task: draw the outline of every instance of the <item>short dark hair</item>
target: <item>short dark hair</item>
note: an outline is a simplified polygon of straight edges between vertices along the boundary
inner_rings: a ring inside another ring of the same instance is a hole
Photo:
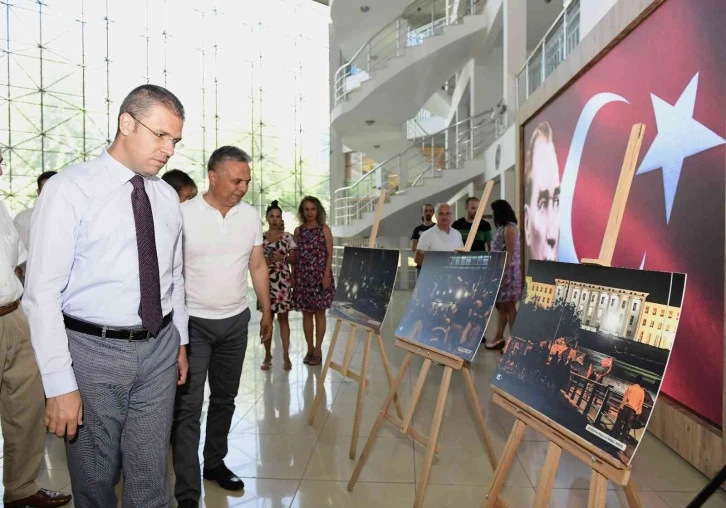
[[[471,196],[467,198],[465,202],[465,206],[468,206],[470,202],[476,200],[476,201],[480,201],[481,200],[477,197],[475,196]]]
[[[37,184],[39,191],[43,183],[58,173],[55,171],[48,171],[41,173],[37,178]]]
[[[635,383],[633,384],[637,384],[642,386],[643,382],[643,378],[642,375],[637,375],[635,379]]]
[[[163,174],[161,178],[167,183],[174,188],[177,193],[185,187],[189,186],[196,189],[196,185],[193,179],[186,173],[178,169],[172,169]]]
[[[301,201],[298,208],[298,219],[301,225],[305,223],[304,210],[304,206],[305,202],[311,202],[316,206],[317,210],[317,221],[320,225],[324,225],[326,222],[327,215],[325,210],[322,204],[318,198],[311,196],[305,196]]]
[[[282,215],[282,210],[280,206],[279,205],[279,201],[277,200],[273,200],[267,208],[266,211],[266,216],[273,210],[278,210]]]
[[[149,84],[145,84],[136,88],[129,93],[121,104],[118,117],[119,121],[122,114],[127,113],[138,119],[143,119],[150,108],[157,105],[162,105],[182,120],[186,119],[183,105],[175,95],[161,86]]]
[[[516,216],[510,204],[505,200],[495,200],[491,205],[495,226],[500,227],[505,226],[510,223],[518,224]]]
[[[217,165],[225,161],[229,160],[247,163],[249,164],[251,160],[250,156],[244,151],[237,147],[228,145],[217,148],[214,152],[213,152],[209,159],[207,166],[207,171],[214,171]]]

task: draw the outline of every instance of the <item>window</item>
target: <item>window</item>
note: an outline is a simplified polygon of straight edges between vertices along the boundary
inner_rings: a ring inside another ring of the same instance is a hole
[[[661,330],[662,328],[662,323],[658,323],[658,330]]]
[[[613,299],[612,301],[611,299],[611,303],[610,306],[613,307],[615,303],[615,299]]]
[[[647,325],[647,321],[645,318],[642,322],[642,326],[646,326]]]
[[[662,309],[661,308],[660,317],[664,317],[665,315],[665,311],[666,310]]]
[[[654,325],[654,321],[651,321],[650,324],[651,329]]]
[[[671,331],[671,327],[670,325],[666,325],[666,332],[670,332]]]
[[[635,317],[634,315],[630,317],[629,326],[632,326],[634,323]]]
[[[646,315],[649,311],[650,307],[648,306],[647,307],[646,305],[645,310]]]
[[[633,304],[633,309],[631,310],[636,311],[637,309],[637,302]]]
[[[673,311],[669,311],[668,316],[669,318],[673,318]]]
[[[641,341],[642,342],[644,334],[643,330],[642,332],[641,330],[639,337],[639,341]]]
[[[654,306],[652,310],[652,315],[656,315],[657,311],[657,310]]]
[[[604,304],[605,299],[604,295],[601,299],[600,303],[601,305]]]
[[[596,295],[593,294],[591,298],[591,302],[594,302],[596,298]]]
[[[625,301],[623,301],[621,307],[621,309],[625,309],[627,302]]]

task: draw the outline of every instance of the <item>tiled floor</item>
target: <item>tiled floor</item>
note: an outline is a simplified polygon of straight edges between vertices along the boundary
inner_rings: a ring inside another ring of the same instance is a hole
[[[229,437],[230,449],[226,464],[245,480],[246,488],[241,496],[230,495],[210,482],[204,482],[203,506],[211,507],[352,507],[399,508],[413,504],[416,482],[421,472],[424,448],[401,436],[387,422],[352,494],[345,488],[355,463],[348,458],[357,385],[331,372],[325,384],[325,395],[313,427],[306,424],[322,367],[308,367],[301,362],[305,352],[300,315],[292,314],[293,342],[291,353],[293,371],[283,372],[278,334],[275,338],[273,369],[264,373],[259,367],[265,352],[256,340],[251,340],[243,371],[234,424]],[[441,452],[434,462],[426,503],[426,507],[478,507],[493,476],[469,410],[460,374],[453,375],[440,440]],[[634,475],[645,508],[682,508],[708,480],[655,438],[647,435],[634,462]],[[535,488],[548,446],[537,433],[527,431],[502,495],[513,508],[531,506]],[[501,355],[482,350],[477,356],[473,370],[480,401],[498,454],[502,450],[514,418],[492,404],[488,381]],[[550,505],[554,507],[586,507],[590,470],[565,452],[561,460]],[[365,400],[358,450],[360,454],[388,388],[375,340],[368,370],[371,383]],[[40,480],[43,486],[59,489],[71,488],[62,442],[48,436],[46,461]],[[440,367],[432,367],[413,423],[427,432],[439,385]],[[404,354],[393,346],[392,333],[410,294],[396,292],[383,335],[395,375]],[[415,359],[401,386],[402,403],[408,402],[422,361]],[[607,507],[627,506],[622,490],[611,485],[607,500]],[[726,494],[720,490],[708,506],[726,507]],[[361,363],[363,334],[359,333],[353,365]],[[342,333],[336,353],[337,360],[342,362],[346,333]],[[257,337],[258,328],[250,327],[250,337]],[[334,327],[329,322],[328,336]],[[170,469],[170,483],[175,480]]]

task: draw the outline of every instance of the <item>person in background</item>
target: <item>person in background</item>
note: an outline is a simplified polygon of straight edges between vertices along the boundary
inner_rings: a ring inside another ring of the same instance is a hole
[[[332,273],[333,241],[331,230],[326,224],[326,213],[319,199],[311,196],[305,196],[298,207],[298,218],[301,224],[295,229],[294,240],[298,247],[296,262],[293,266],[292,276],[293,284],[293,309],[303,312],[303,328],[307,345],[307,353],[302,362],[313,366],[322,363],[322,352],[321,348],[326,329],[326,318],[325,311],[330,308],[335,292],[335,286]]]
[[[29,208],[17,214],[13,222],[21,238],[26,249],[27,249],[29,244],[31,220],[34,209],[34,207]],[[40,196],[43,187],[46,181],[58,173],[55,171],[47,171],[38,176],[37,181],[37,195]]]
[[[612,430],[612,434],[614,438],[622,441],[626,439],[632,427],[633,423],[642,412],[645,399],[645,391],[642,386],[643,382],[642,376],[638,375],[634,383],[627,388],[623,396],[618,416]]]
[[[177,97],[162,87],[148,84],[135,88],[121,103],[115,140],[98,158],[68,167],[47,182],[36,205],[30,237],[27,288],[23,303],[30,325],[32,339],[47,398],[45,421],[50,432],[64,439],[75,505],[79,508],[116,507],[115,488],[123,471],[123,506],[169,507],[168,450],[176,387],[185,383],[187,374],[186,345],[188,338],[182,259],[182,217],[177,194],[157,176],[181,140],[185,110]]]
[[[421,216],[422,224],[418,225],[413,231],[411,238],[411,251],[415,254],[418,249],[418,243],[422,233],[434,226],[432,219],[434,215],[434,206],[428,203],[423,206],[421,211],[422,215]],[[417,264],[416,268],[417,272],[417,276],[420,273],[421,265]]]
[[[174,188],[178,195],[180,203],[182,203],[197,196],[198,190],[194,180],[186,173],[177,169],[172,169],[162,175],[163,180]]]
[[[441,203],[436,206],[436,217],[437,221],[435,226],[426,231],[422,234],[417,246],[415,257],[416,266],[422,266],[424,259],[424,253],[427,251],[444,251],[453,252],[464,247],[461,234],[456,230],[451,227],[452,212],[450,204]]]
[[[172,454],[176,477],[175,494],[179,507],[197,508],[201,492],[201,478],[216,482],[225,490],[242,490],[245,483],[223,463],[228,451],[228,436],[234,412],[248,340],[248,329],[251,313],[247,303],[249,274],[262,312],[259,332],[263,343],[270,340],[272,317],[270,310],[268,269],[264,256],[261,219],[254,207],[241,201],[248,189],[251,180],[250,157],[242,150],[233,146],[223,146],[213,152],[208,162],[209,191],[182,204],[183,228],[184,275],[189,316],[188,382],[177,389],[172,438]],[[207,414],[203,473],[199,461],[200,422],[207,379],[210,391]]]
[[[281,227],[282,222],[282,211],[277,200],[273,200],[266,210],[266,217],[269,227],[268,231],[264,233],[264,241],[263,245],[270,278],[270,296],[272,313],[277,315],[283,351],[284,370],[290,370],[292,366],[289,355],[290,328],[288,318],[288,314],[291,307],[292,291],[290,265],[294,264],[297,251],[297,246],[292,235],[283,231]],[[265,342],[265,357],[261,367],[262,370],[269,370],[272,359],[271,349],[272,340]]]
[[[558,257],[560,181],[560,172],[550,124],[545,121],[537,126],[531,137],[525,159],[525,183],[524,226],[525,242],[529,249],[529,259],[555,261]]]
[[[468,237],[480,203],[479,199],[475,197],[468,197],[465,203],[466,216],[460,218],[453,223],[452,227],[461,233],[463,242],[466,244]],[[471,249],[471,251],[491,251],[492,229],[488,221],[482,218],[475,236]]]
[[[504,200],[496,200],[491,205],[495,224],[497,231],[491,247],[493,251],[506,251],[506,258],[504,272],[495,305],[498,311],[498,325],[495,340],[491,343],[484,344],[487,349],[501,349],[505,346],[504,334],[507,323],[511,332],[517,315],[516,306],[520,299],[522,291],[522,268],[520,258],[520,242],[516,216],[510,204]]]
[[[0,415],[3,439],[3,463],[4,506],[10,508],[51,508],[68,504],[73,499],[70,495],[41,488],[37,483],[40,468],[44,458],[46,430],[43,421],[45,402],[41,378],[33,351],[28,321],[20,305],[23,287],[18,278],[20,265],[25,262],[27,255],[26,248],[14,226],[4,202],[0,199]],[[0,175],[3,175],[4,163],[0,152]]]

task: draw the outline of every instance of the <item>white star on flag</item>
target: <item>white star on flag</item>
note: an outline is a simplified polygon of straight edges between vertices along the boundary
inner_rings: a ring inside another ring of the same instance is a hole
[[[697,121],[693,117],[698,85],[699,73],[696,73],[675,104],[671,105],[655,95],[651,93],[651,97],[657,125],[657,134],[635,175],[642,174],[662,168],[667,224],[669,222],[683,164],[684,158],[726,143],[726,140]]]

